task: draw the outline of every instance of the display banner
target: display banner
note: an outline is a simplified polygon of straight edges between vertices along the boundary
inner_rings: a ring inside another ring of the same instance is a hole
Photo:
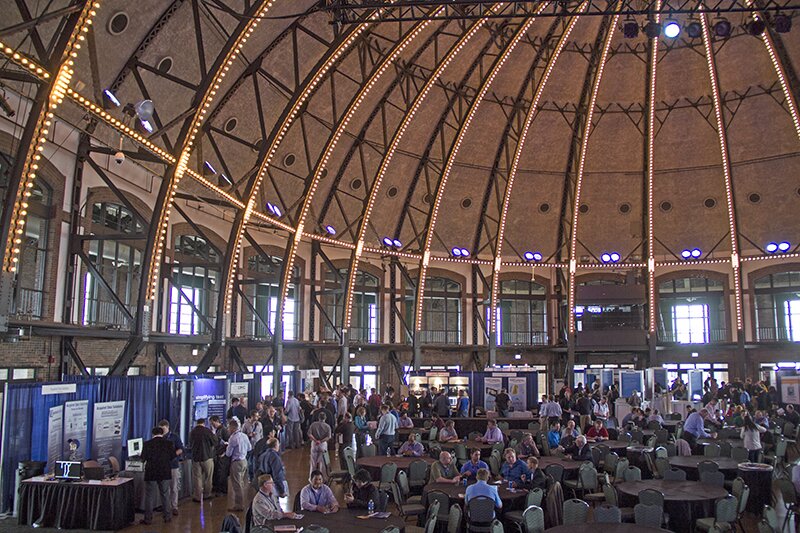
[[[600,373],[601,381],[601,385],[603,393],[607,393],[613,384],[614,378],[614,371],[610,369],[602,369]]]
[[[694,401],[700,400],[703,395],[703,370],[688,370],[688,378],[689,400]]]
[[[508,378],[508,391],[514,411],[527,411],[527,377],[515,377],[513,378]]]
[[[230,384],[230,393],[231,397],[246,398],[248,393],[249,382],[235,382]]]
[[[800,405],[800,376],[782,376],[781,381],[781,397],[782,403],[790,404]]]
[[[48,456],[46,472],[50,472],[54,470],[55,461],[62,459],[63,441],[63,406],[60,405],[49,408],[48,425]]]
[[[95,403],[94,408],[92,445],[93,455],[104,468],[110,469],[109,457],[114,456],[122,465],[122,429],[124,421],[125,401],[115,401],[113,402]]]
[[[86,449],[88,434],[88,400],[69,401],[64,404],[63,422],[64,426],[63,439],[63,449],[62,458],[70,460],[82,460],[87,459],[86,454]],[[68,442],[72,439],[73,443]]]
[[[484,380],[484,388],[485,392],[484,401],[484,406],[486,410],[495,410],[495,396],[502,388],[502,378],[498,377],[486,377]]]
[[[219,416],[221,421],[225,424],[226,404],[226,399],[225,394],[226,386],[226,382],[221,380],[204,378],[194,381],[194,401],[208,401],[208,406],[207,413],[208,417],[215,415]]]
[[[620,385],[621,389],[620,393],[623,398],[628,398],[632,396],[634,391],[638,392],[641,395],[644,391],[644,385],[643,372],[639,371],[620,371]]]

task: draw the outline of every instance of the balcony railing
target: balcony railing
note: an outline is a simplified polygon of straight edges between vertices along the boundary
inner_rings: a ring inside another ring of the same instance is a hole
[[[547,333],[543,331],[503,331],[501,336],[502,344],[507,345],[547,345],[548,343]]]
[[[43,291],[36,290],[25,288],[17,287],[17,294],[12,307],[11,313],[18,316],[29,317],[35,319],[41,319],[43,314]]]
[[[796,339],[791,337],[786,328],[768,327],[759,327],[757,330],[756,340],[762,342],[796,342]],[[799,337],[795,333],[794,337]]]
[[[445,330],[426,330],[418,332],[419,338],[419,342],[423,344],[461,344],[461,331]]]
[[[376,343],[380,342],[379,334],[378,330],[374,328],[358,327],[352,327],[348,330],[349,336],[349,341],[359,343]],[[334,328],[329,325],[325,325],[323,335],[324,340],[331,341],[338,341],[339,337]]]
[[[724,328],[708,330],[705,335],[701,332],[688,336],[688,339],[678,335],[676,331],[659,331],[658,336],[659,342],[666,343],[704,344],[709,343],[720,343],[729,341],[728,330]]]

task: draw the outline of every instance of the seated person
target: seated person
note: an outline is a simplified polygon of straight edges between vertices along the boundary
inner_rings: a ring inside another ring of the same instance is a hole
[[[489,444],[493,444],[499,442],[504,442],[504,437],[502,431],[498,428],[496,420],[490,419],[487,424],[487,429],[483,437],[479,437],[477,440]]]
[[[622,418],[621,424],[621,428],[628,430],[628,424],[635,423],[635,419],[639,410],[638,408],[634,408]]]
[[[440,430],[438,437],[438,442],[449,442],[458,441],[459,439],[458,435],[454,427],[454,421],[451,419],[445,423],[445,427]]]
[[[411,428],[415,427],[413,422],[406,412],[403,412],[400,417],[398,426],[401,428]]]
[[[457,484],[461,482],[461,476],[453,463],[453,459],[450,453],[446,451],[442,451],[439,456],[439,460],[435,462],[431,465],[430,476],[430,482]]]
[[[569,437],[573,439],[580,435],[581,433],[580,429],[576,427],[576,422],[571,418],[566,424],[564,428],[562,429],[561,438]]]
[[[258,477],[259,486],[259,490],[252,503],[252,525],[257,526],[266,526],[268,521],[278,520],[286,518],[297,518],[294,512],[283,512],[278,497],[274,482],[270,474],[264,474]]]
[[[588,442],[597,442],[609,439],[609,435],[607,430],[603,425],[603,421],[597,418],[594,422],[591,428],[587,432],[585,436]]]
[[[502,501],[499,496],[498,489],[496,486],[489,485],[487,482],[489,478],[489,470],[481,467],[476,474],[477,482],[467,487],[465,494],[465,505],[467,505],[472,498],[481,497],[487,497],[494,500],[496,508],[502,508]]]
[[[432,427],[436,427],[438,431],[440,431],[445,427],[445,423],[439,415],[435,412],[431,413]]]
[[[500,472],[500,477],[506,482],[512,482],[514,487],[521,485],[522,481],[522,476],[529,473],[526,463],[516,457],[516,453],[513,448],[507,448],[504,452],[505,461],[502,466]]]
[[[652,413],[651,414],[648,418],[648,423],[654,421],[659,423],[662,427],[664,422],[663,418],[658,410],[659,409],[653,409]]]
[[[360,469],[353,475],[353,482],[350,493],[345,493],[344,498],[348,508],[368,509],[369,501],[372,500],[377,510],[380,501],[380,497],[378,489],[372,482],[370,473],[364,469]]]
[[[309,482],[301,491],[301,509],[305,511],[311,511],[325,513],[336,513],[339,509],[339,504],[329,486],[324,483],[322,471],[315,470],[310,473]]]
[[[460,472],[462,476],[474,480],[478,470],[482,468],[488,470],[489,468],[487,464],[481,460],[481,453],[479,449],[472,449],[470,453],[470,460],[463,465]]]
[[[408,439],[403,444],[398,451],[398,455],[413,457],[421,457],[424,453],[424,447],[421,443],[416,441],[417,433],[410,433]]]
[[[536,457],[540,456],[540,452],[533,438],[532,434],[526,432],[523,436],[522,441],[518,445],[516,450],[518,455],[521,457],[537,456]]]
[[[537,488],[541,488],[542,490],[546,490],[547,484],[547,479],[545,474],[539,467],[539,458],[530,455],[527,460],[527,465],[529,473],[521,476],[521,482],[520,487],[527,490],[531,490]]]
[[[582,435],[575,439],[574,445],[566,449],[565,451],[572,460],[579,461],[591,461],[592,457],[590,447],[588,446],[586,437]]]
[[[547,438],[549,446],[553,450],[557,449],[560,445],[561,440],[560,423],[557,421],[550,425],[550,430],[547,434]]]

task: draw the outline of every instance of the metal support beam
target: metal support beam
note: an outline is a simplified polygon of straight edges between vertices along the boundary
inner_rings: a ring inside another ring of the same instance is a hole
[[[68,356],[71,359],[78,369],[81,375],[85,377],[89,377],[89,373],[76,348],[73,342],[73,337],[61,337],[61,345],[63,354]]]
[[[350,352],[349,331],[346,329],[342,329],[342,340],[340,348],[340,359],[341,363],[340,374],[340,384],[346,385],[350,383]]]

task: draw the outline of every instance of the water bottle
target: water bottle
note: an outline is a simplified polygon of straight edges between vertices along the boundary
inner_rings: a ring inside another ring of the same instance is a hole
[[[386,453],[387,457],[391,457],[391,446],[387,446]]]
[[[467,487],[468,483],[468,480],[465,476],[463,479],[463,483],[464,487]]]
[[[508,489],[511,490],[513,489],[513,483],[514,482],[510,481],[508,483]]]
[[[368,513],[370,514],[374,513],[375,509],[375,504],[373,500],[371,498],[368,503]]]

